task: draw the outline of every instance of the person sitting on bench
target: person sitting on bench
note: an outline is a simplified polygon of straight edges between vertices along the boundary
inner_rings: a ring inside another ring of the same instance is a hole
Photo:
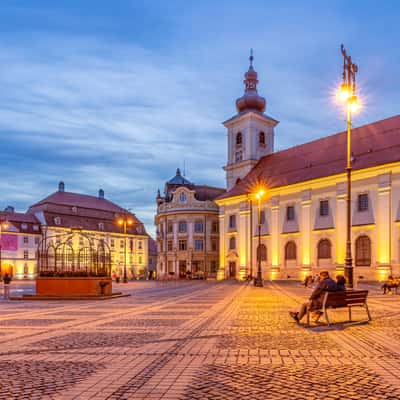
[[[398,280],[391,275],[388,277],[388,281],[382,285],[383,293],[384,294],[389,293],[387,292],[392,292],[392,289],[396,289],[399,287],[399,283]]]
[[[319,274],[319,280],[318,284],[310,296],[309,301],[302,304],[298,312],[289,312],[289,315],[298,323],[306,314],[308,309],[312,311],[318,311],[322,306],[322,301],[325,291],[337,291],[337,284],[334,280],[330,278],[328,271],[321,271]],[[317,313],[315,318],[319,318],[319,313]]]

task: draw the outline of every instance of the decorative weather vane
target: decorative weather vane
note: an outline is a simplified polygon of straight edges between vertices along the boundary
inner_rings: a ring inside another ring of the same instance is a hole
[[[250,52],[250,58],[249,56],[250,63],[250,67],[254,66],[253,65],[253,58],[254,60],[253,54],[253,50],[251,47]]]

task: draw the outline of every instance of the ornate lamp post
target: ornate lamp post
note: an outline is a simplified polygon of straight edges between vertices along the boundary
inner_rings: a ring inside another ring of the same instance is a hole
[[[8,220],[1,222],[0,223],[0,278],[2,275],[2,230],[4,229],[8,229],[9,225],[7,221]]]
[[[128,283],[127,274],[127,226],[132,226],[133,222],[132,218],[127,215],[122,215],[124,216],[119,217],[117,221],[118,224],[123,227],[124,239],[124,270],[123,283]]]
[[[258,266],[257,271],[257,276],[255,280],[254,281],[254,286],[257,287],[263,287],[262,273],[261,264],[261,201],[265,193],[264,189],[259,189],[255,196],[257,200],[258,208],[258,237],[257,258],[257,262]]]
[[[356,95],[356,83],[355,78],[358,71],[358,66],[352,62],[351,57],[348,56],[343,44],[340,46],[344,62],[343,66],[342,83],[339,92],[339,99],[346,104],[347,108],[347,163],[346,167],[347,179],[347,190],[346,203],[347,207],[346,230],[346,249],[345,266],[344,270],[346,279],[349,287],[353,288],[354,279],[353,278],[353,266],[351,242],[351,174],[352,170],[351,143],[351,121],[352,113],[357,111],[360,105],[358,98]]]

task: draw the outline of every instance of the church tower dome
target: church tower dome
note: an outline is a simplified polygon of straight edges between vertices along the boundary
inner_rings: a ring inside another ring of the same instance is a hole
[[[264,97],[259,96],[257,91],[258,77],[257,73],[253,67],[253,51],[251,51],[249,59],[250,63],[248,71],[245,74],[245,78],[244,83],[245,87],[245,91],[244,95],[236,100],[236,108],[239,113],[245,111],[249,110],[258,111],[263,113],[266,108],[266,101]]]

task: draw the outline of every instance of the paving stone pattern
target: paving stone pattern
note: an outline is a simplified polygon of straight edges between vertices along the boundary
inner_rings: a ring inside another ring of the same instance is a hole
[[[371,296],[369,302],[374,320],[368,324],[346,323],[347,310],[332,311],[331,316],[335,324],[328,328],[322,323],[310,328],[295,323],[288,316],[288,311],[297,308],[311,293],[294,282],[271,283],[262,288],[231,282],[185,282],[135,282],[117,285],[116,289],[133,295],[129,297],[99,302],[69,302],[63,301],[14,303],[1,300],[0,329],[0,399],[108,400],[147,399],[183,400],[188,399],[286,399],[337,399],[400,400],[400,296],[382,296],[378,286],[369,285]],[[365,319],[365,310],[359,309],[352,312],[356,322]]]

